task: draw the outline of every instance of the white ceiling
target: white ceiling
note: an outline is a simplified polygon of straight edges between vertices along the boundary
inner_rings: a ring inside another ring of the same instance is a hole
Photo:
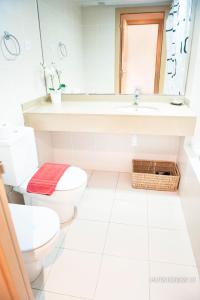
[[[86,6],[102,5],[106,4],[104,5],[124,6],[140,5],[151,4],[157,4],[155,5],[162,4],[166,4],[172,2],[169,0],[80,0],[81,4],[81,5]]]

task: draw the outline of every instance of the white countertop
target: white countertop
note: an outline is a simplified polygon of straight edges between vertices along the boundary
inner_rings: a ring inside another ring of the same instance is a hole
[[[134,106],[130,100],[114,100],[110,100],[106,97],[100,100],[93,100],[90,95],[90,100],[84,98],[75,100],[71,99],[64,100],[61,105],[54,105],[46,101],[37,102],[33,105],[29,105],[24,108],[24,116],[25,124],[32,127],[36,130],[55,132],[63,131],[72,132],[118,133],[123,134],[135,134],[158,135],[185,136],[193,136],[196,124],[196,118],[195,114],[187,105],[175,106],[166,101],[149,101],[141,100],[138,106]]]
[[[195,113],[186,105],[179,106],[171,105],[170,103],[162,102],[147,102],[141,101],[139,106],[134,106],[131,102],[125,101],[121,102],[117,101],[85,101],[63,101],[61,105],[54,105],[48,102],[40,103],[25,110],[24,113],[39,114],[52,114],[89,115],[99,115],[130,116],[152,116],[181,117],[195,117]]]

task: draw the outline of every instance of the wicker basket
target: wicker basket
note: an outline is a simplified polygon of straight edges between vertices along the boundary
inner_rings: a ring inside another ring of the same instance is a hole
[[[159,161],[139,160],[133,160],[132,185],[133,188],[142,189],[152,190],[165,191],[169,191],[173,192],[178,190],[180,179],[180,174],[176,163],[167,161]]]

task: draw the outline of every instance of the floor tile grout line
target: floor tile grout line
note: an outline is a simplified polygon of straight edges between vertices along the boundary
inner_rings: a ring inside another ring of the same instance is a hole
[[[181,228],[169,228],[155,227],[149,226],[150,222],[149,205],[150,205],[149,200],[150,202],[149,195],[152,197],[155,195],[148,193],[144,193],[146,194],[147,202],[147,226],[141,225],[112,222],[112,215],[113,209],[115,202],[120,199],[116,199],[116,194],[117,190],[120,191],[120,189],[118,189],[118,185],[121,172],[115,172],[118,173],[118,174],[114,189],[114,193],[112,197],[112,205],[110,209],[110,213],[109,215],[108,222],[104,221],[96,220],[80,219],[76,218],[76,220],[84,220],[92,222],[100,222],[105,224],[106,222],[107,226],[107,230],[106,231],[104,244],[102,252],[99,253],[90,251],[85,251],[74,249],[59,247],[58,246],[58,251],[56,252],[55,259],[57,258],[59,254],[62,249],[72,251],[84,252],[97,254],[101,256],[101,260],[100,260],[98,273],[96,285],[95,290],[93,297],[89,299],[87,298],[80,298],[83,299],[88,300],[92,300],[95,296],[97,288],[99,283],[102,266],[103,261],[103,257],[107,256],[112,257],[116,257],[120,259],[129,259],[133,261],[141,261],[148,262],[149,266],[149,280],[150,282],[151,270],[151,263],[157,263],[174,265],[197,269],[196,268],[196,265],[192,265],[176,263],[171,262],[167,261],[163,261],[151,260],[150,257],[150,231],[151,229],[155,229],[175,231],[186,231],[185,229]],[[122,224],[128,226],[139,227],[143,227],[148,228],[148,260],[144,260],[136,258],[132,258],[124,256],[111,255],[107,254],[104,252],[107,240],[108,233],[110,224],[113,224],[111,223],[118,224]],[[55,263],[55,261],[54,262],[50,268],[47,278],[43,286],[43,289],[36,288],[32,288],[39,291],[47,291],[51,293],[62,295],[66,295],[65,294],[61,294],[47,290],[44,289],[53,267]],[[149,282],[149,300],[150,300],[150,284]],[[76,300],[78,298],[75,296],[70,296],[72,297]],[[65,238],[68,232],[68,230],[65,234]],[[91,178],[94,171],[91,174],[90,178]],[[69,296],[71,295],[67,295],[65,296]]]
[[[111,219],[110,223],[115,224],[123,225],[127,226],[136,227],[147,228],[148,226],[150,230],[154,230],[158,229],[158,230],[175,231],[186,232],[187,234],[187,230],[184,228],[169,228],[165,227],[151,226],[146,225],[132,224],[125,223],[121,222],[113,221]],[[104,221],[99,219],[92,219],[84,218],[80,217],[82,218],[78,218],[75,220],[79,220],[97,223],[99,222],[100,223],[108,223],[108,221]]]
[[[93,170],[89,170],[91,171],[91,174],[88,176],[87,174],[88,177],[88,179],[86,187],[84,191],[81,196],[80,203],[83,198],[87,188],[88,188],[88,185],[90,181],[93,174]],[[87,171],[85,172],[87,173]]]
[[[47,283],[48,277],[49,279],[50,273],[51,273],[54,266],[54,264],[55,264],[60,252],[63,248],[62,249],[62,244],[63,244],[69,231],[69,230],[68,228],[67,232],[65,232],[64,236],[61,242],[61,246],[55,247],[56,250],[57,248],[56,252],[53,264],[52,264],[48,273],[47,276],[46,280],[43,282],[42,287],[40,290],[44,290],[45,286]],[[64,226],[69,226],[70,228],[71,224],[71,223],[67,225],[67,224]],[[74,221],[73,219],[72,222]],[[62,231],[62,228],[61,229]]]
[[[149,231],[149,212],[148,210],[149,206],[149,202],[148,195],[146,195],[147,199],[147,212],[148,224],[147,226],[141,226],[143,227],[148,227],[148,233]],[[175,230],[179,230],[180,232],[180,230],[184,231],[183,229],[171,228],[161,228],[155,227],[153,228],[162,229]],[[108,255],[105,253],[103,253],[103,257],[105,255],[110,256],[114,256],[112,255]],[[141,227],[140,225],[133,224],[133,225],[134,226]],[[122,258],[126,258],[128,257],[123,257],[117,256],[115,257]],[[115,200],[116,202],[116,197],[114,197],[114,199],[113,203],[114,204]],[[131,258],[129,259],[138,260],[137,258],[136,258]],[[132,225],[132,224],[123,224],[128,226],[131,225]],[[110,217],[112,214],[112,208],[111,210]],[[96,220],[87,220],[90,221],[98,221]],[[148,262],[150,267],[150,260]],[[150,291],[149,293],[149,300],[150,298]],[[108,224],[112,223],[111,222],[110,220]],[[116,193],[116,187],[115,189],[115,195]],[[162,262],[165,263],[170,263],[168,262]],[[97,281],[97,286],[98,284],[98,279]],[[193,267],[195,268],[195,266],[190,266]],[[145,260],[141,260],[139,261],[143,261]],[[119,179],[119,174],[118,177]],[[105,223],[107,222],[102,222]],[[149,235],[148,238],[149,240]],[[70,249],[73,250],[75,249]],[[113,209],[113,205],[112,206]],[[113,223],[115,223],[114,221]],[[180,265],[179,263],[178,265]],[[106,241],[105,242],[106,244]]]
[[[104,257],[105,256],[113,257],[121,259],[126,259],[132,261],[146,262],[153,263],[157,263],[173,265],[187,267],[193,268],[197,268],[197,266],[195,265],[190,264],[176,263],[168,261],[153,260],[143,259],[142,259],[135,257],[136,258],[132,257],[131,259],[131,257],[115,255],[111,254],[104,253]]]
[[[116,189],[118,182],[120,174],[120,172],[117,172],[117,176],[116,183],[113,189],[112,187],[112,190],[114,190],[112,203],[111,210],[112,211],[113,206],[114,202],[114,198],[116,190]],[[107,221],[101,223],[107,224],[107,228],[106,232],[105,237],[107,236],[107,232],[109,224],[109,220],[106,222]],[[75,219],[78,220],[82,220],[93,222],[93,220],[84,219],[78,218]],[[63,249],[69,249],[71,248],[67,248],[62,246],[63,244],[63,242],[62,242],[60,247],[58,248]],[[85,251],[85,252],[92,253],[97,253],[95,252],[89,251]],[[66,238],[67,234],[68,232],[69,234],[69,229],[68,231],[65,235],[65,236],[64,240]],[[71,249],[75,251],[79,249]],[[107,218],[110,219],[110,218],[111,217]],[[103,254],[103,249],[102,252]],[[97,220],[96,222],[98,222]]]
[[[41,291],[43,291],[45,287],[46,284],[51,272],[54,265],[59,254],[60,250],[60,248],[54,248],[56,249],[56,253],[54,259],[54,261],[50,268],[48,272],[47,277],[44,281],[43,283],[42,281],[42,287],[40,288],[35,288],[37,289]],[[34,287],[32,287],[32,284],[31,285],[31,286],[33,289]],[[36,279],[37,281],[37,278]]]
[[[117,188],[119,181],[120,176],[120,172],[118,172],[118,175],[114,189],[113,200],[110,213],[108,220],[109,225],[111,222],[113,209],[115,202],[115,197]]]
[[[147,193],[146,197],[147,205],[147,222],[148,238],[148,259],[149,257],[148,266],[149,277],[148,281],[149,291],[148,289],[149,296],[149,300],[151,300],[151,281],[150,283],[151,277],[151,262],[150,257],[151,259],[150,250],[150,230],[149,223],[150,225],[149,206],[149,198]]]
[[[80,202],[82,202],[82,200],[85,194],[86,190],[94,172],[94,170],[87,170],[91,172],[89,176],[88,175],[88,180],[87,185],[84,191],[81,196]],[[65,240],[67,235],[68,235],[70,228],[72,224],[71,222],[69,225],[69,228],[65,234],[62,243],[61,241],[61,246],[57,247],[60,249],[66,249],[62,247],[63,244]],[[76,215],[75,217],[72,221],[72,222],[76,220],[78,220],[78,205],[81,203],[77,203],[79,204],[75,207],[76,211]]]
[[[62,245],[63,245],[65,241],[68,234],[69,234],[70,228],[66,231],[68,232],[65,232],[64,236],[60,245],[58,248],[61,249],[63,249]],[[68,226],[71,227],[71,224]]]
[[[93,300],[93,298],[91,298],[79,297],[68,294],[66,294],[55,292],[48,290],[43,290],[40,292],[45,292],[57,295],[65,296],[74,298],[74,300],[78,299],[85,300]],[[40,300],[40,298],[38,299]]]
[[[87,176],[88,178],[86,187],[84,191],[81,196],[80,203],[83,198],[87,189],[88,189],[89,182],[90,182],[94,172],[93,170],[88,170],[89,171],[92,173],[88,176],[87,174]],[[87,169],[86,172],[87,173]],[[80,204],[79,202],[78,204]]]
[[[99,265],[99,269],[97,277],[96,285],[94,290],[93,299],[95,299],[95,296],[97,291],[98,283],[99,285],[100,276],[102,268],[104,255],[105,248],[107,241],[108,234],[110,225],[111,215],[112,217],[112,212],[114,205],[115,199],[115,195],[118,183],[119,182],[120,172],[118,172],[118,174],[114,190],[114,192],[112,206],[110,211],[110,215],[108,220],[106,232],[105,236],[104,245],[102,250],[100,263]]]
[[[102,256],[102,255],[104,256],[113,257],[121,259],[126,259],[132,261],[146,262],[155,263],[167,264],[181,266],[189,267],[193,268],[197,268],[196,265],[192,264],[177,263],[168,261],[157,260],[153,259],[154,260],[148,259],[144,259],[136,257],[124,256],[116,255],[107,253],[99,252],[90,251],[74,249],[72,248],[61,248],[61,250],[64,250],[72,252],[85,253],[97,255]],[[38,288],[33,288],[36,289],[40,289]]]

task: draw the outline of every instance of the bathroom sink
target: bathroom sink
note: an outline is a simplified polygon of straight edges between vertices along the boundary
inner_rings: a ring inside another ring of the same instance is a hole
[[[158,109],[157,107],[148,105],[130,105],[132,104],[124,106],[118,107],[117,108],[117,109],[120,113],[120,111],[126,113],[133,112],[131,113],[138,112],[144,113],[146,112],[157,111]]]

